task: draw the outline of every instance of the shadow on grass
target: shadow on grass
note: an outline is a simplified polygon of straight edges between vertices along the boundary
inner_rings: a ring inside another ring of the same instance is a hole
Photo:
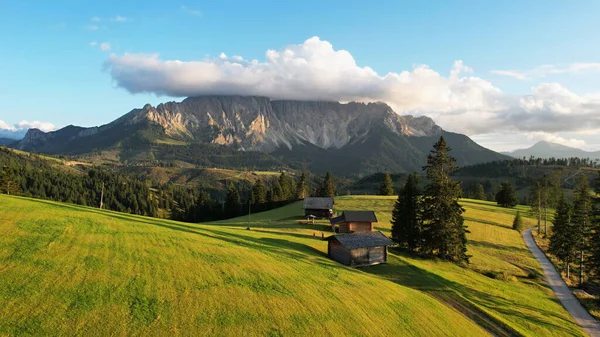
[[[500,319],[489,312],[497,312],[506,317],[514,317],[522,320],[521,329],[527,329],[522,323],[542,326],[550,332],[561,332],[568,335],[574,332],[565,326],[574,327],[574,323],[562,317],[558,316],[555,312],[519,303],[517,306],[514,301],[475,289],[471,287],[454,282],[409,263],[395,253],[389,252],[390,264],[361,269],[365,272],[375,275],[404,286],[428,293],[435,298],[461,312],[491,333],[498,336],[518,336],[523,335],[506,322],[506,318]],[[530,315],[537,312],[539,315]]]
[[[491,249],[498,250],[510,253],[515,253],[519,252],[521,253],[525,253],[529,252],[529,250],[525,248],[521,247],[510,246],[499,244],[484,241],[470,240],[468,242],[469,247],[470,246],[474,246],[483,248],[487,248]]]
[[[508,225],[502,224],[501,223],[483,219],[470,217],[466,216],[462,216],[465,220],[483,224],[499,227],[505,229],[510,229],[512,228]]]

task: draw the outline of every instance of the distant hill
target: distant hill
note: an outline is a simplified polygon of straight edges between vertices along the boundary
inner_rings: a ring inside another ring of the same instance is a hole
[[[248,167],[258,170],[275,170],[289,168],[320,173],[331,170],[335,175],[358,176],[384,171],[399,172],[420,171],[432,146],[443,134],[461,166],[506,159],[507,157],[480,146],[464,135],[446,132],[428,117],[400,116],[384,103],[349,103],[308,101],[274,101],[267,97],[221,96],[190,97],[180,102],[168,102],[154,107],[148,104],[140,109],[135,109],[109,124],[97,127],[85,128],[70,125],[57,131],[47,133],[31,128],[23,139],[13,146],[18,149],[40,153],[75,155],[86,155],[108,151],[117,152],[121,163],[148,164],[171,161],[183,161],[197,166],[236,169]]]
[[[0,137],[0,145],[9,145],[14,143],[18,141],[15,139],[8,138],[4,138]]]
[[[600,159],[600,151],[592,152],[585,151],[581,149],[570,147],[560,144],[544,141],[540,141],[529,148],[516,150],[506,154],[516,158],[529,157],[533,156],[539,158],[568,158],[575,157],[596,159]]]

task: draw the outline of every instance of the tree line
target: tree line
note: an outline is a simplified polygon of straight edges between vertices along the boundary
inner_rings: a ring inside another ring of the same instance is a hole
[[[596,189],[592,191],[589,186],[588,178],[581,173],[578,178],[573,194],[572,203],[567,199],[563,193],[559,193],[555,214],[552,221],[553,225],[549,248],[550,253],[557,257],[560,261],[569,279],[572,264],[578,265],[579,273],[579,284],[583,283],[587,279],[596,280],[600,279],[600,187],[600,173],[597,179]]]
[[[581,168],[587,167],[596,168],[600,167],[599,161],[597,159],[573,157],[567,158],[537,158],[533,156],[529,158],[519,158],[501,161],[497,161],[477,164],[463,167],[458,170],[455,174],[466,176],[477,176],[498,177],[516,174],[524,175],[528,167],[555,166]]]
[[[248,214],[249,211],[258,212],[272,209],[308,196],[336,196],[335,177],[329,172],[321,179],[309,179],[308,173],[302,173],[297,180],[285,172],[281,172],[278,178],[273,183],[259,178],[249,190],[244,190],[243,184],[225,183],[225,191],[211,191],[168,183],[164,184],[153,183],[141,175],[127,174],[108,168],[83,166],[70,169],[56,165],[52,161],[33,154],[19,154],[0,146],[0,193],[30,197],[89,206],[99,207],[102,197],[104,209],[134,214],[191,222],[202,222],[226,219]]]

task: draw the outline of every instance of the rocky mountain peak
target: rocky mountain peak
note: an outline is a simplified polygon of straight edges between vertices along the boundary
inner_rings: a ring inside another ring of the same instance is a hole
[[[147,103],[140,109],[135,109],[111,123],[98,127],[89,128],[67,127],[59,132],[61,140],[69,141],[100,134],[117,126],[140,128],[146,125],[160,126],[167,138],[235,146],[244,150],[254,150],[270,152],[282,147],[290,149],[310,144],[325,149],[334,148],[338,149],[367,137],[372,133],[385,128],[400,136],[431,136],[440,134],[442,130],[428,117],[399,116],[389,105],[381,102],[369,103],[351,102],[272,100],[267,97],[255,96],[203,96],[187,98],[180,102],[168,102],[159,104],[155,107]],[[41,131],[32,129],[21,143],[20,147],[26,148],[33,144],[39,145],[53,140],[57,136],[52,133],[45,134]]]

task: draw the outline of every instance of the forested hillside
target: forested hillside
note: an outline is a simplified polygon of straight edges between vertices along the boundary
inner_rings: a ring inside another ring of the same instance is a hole
[[[0,147],[0,193],[9,194],[90,206],[127,213],[192,222],[199,222],[225,219],[245,214],[249,211],[258,212],[281,206],[311,194],[317,195],[326,192],[320,187],[321,181],[319,176],[302,175],[296,176],[282,172],[260,172],[207,169],[190,169],[190,173],[181,168],[153,167],[121,166],[95,166],[87,163],[67,161],[59,158],[42,156]],[[189,182],[178,180],[178,174],[189,175],[186,179],[195,174],[202,175]],[[166,170],[156,172],[160,168]]]

